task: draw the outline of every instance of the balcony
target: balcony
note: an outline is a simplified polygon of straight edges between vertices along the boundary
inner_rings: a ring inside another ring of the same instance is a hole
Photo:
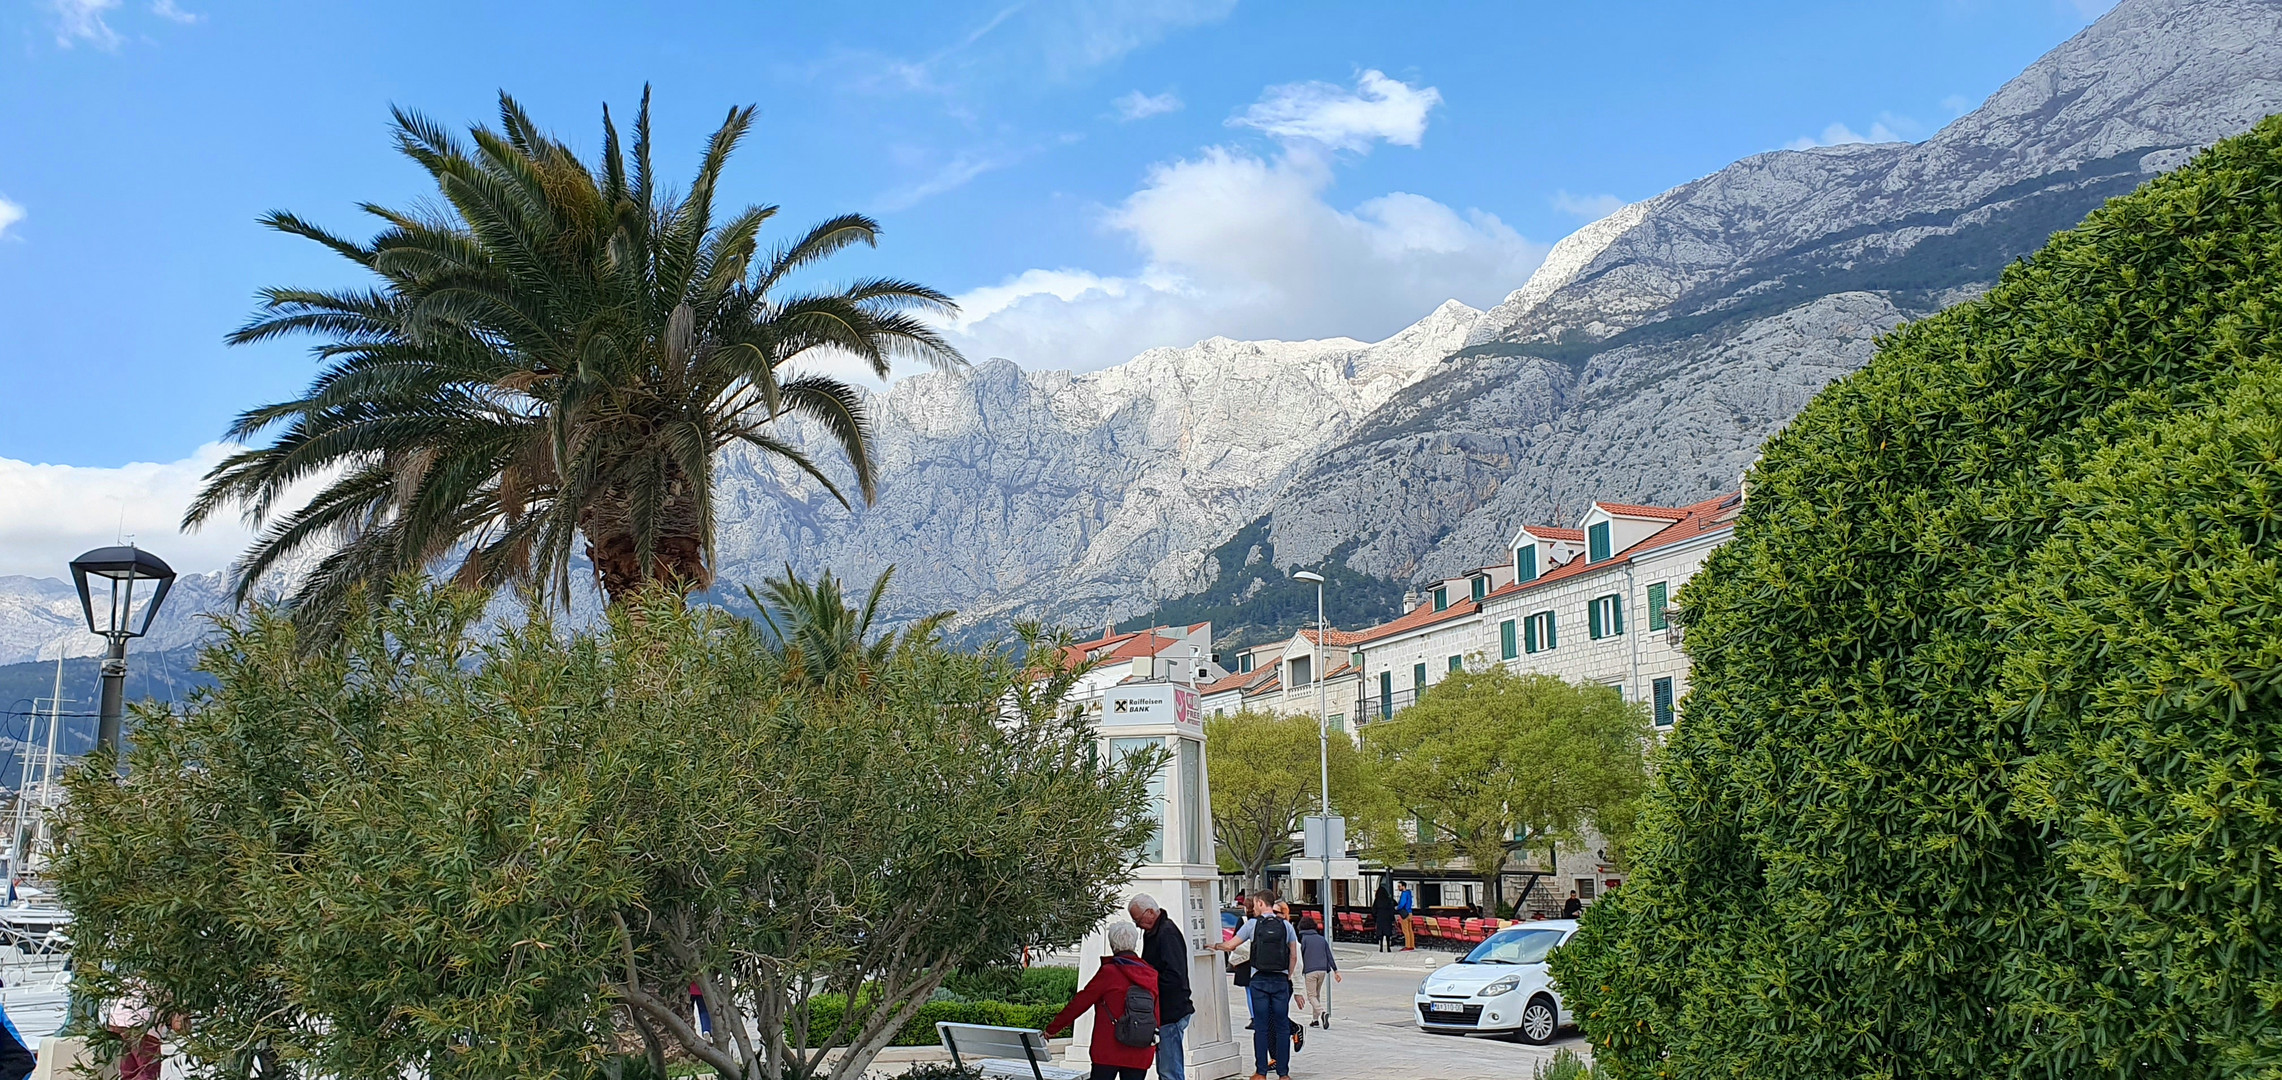
[[[1420,696],[1420,692],[1415,690],[1403,690],[1384,697],[1374,695],[1364,699],[1360,717],[1366,722],[1391,718],[1396,713],[1416,702]]]

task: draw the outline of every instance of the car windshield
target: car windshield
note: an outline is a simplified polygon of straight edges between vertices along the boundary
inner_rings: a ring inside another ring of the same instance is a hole
[[[1466,956],[1462,962],[1490,964],[1526,964],[1544,961],[1563,936],[1562,931],[1554,929],[1533,929],[1517,928],[1500,931],[1486,940]]]

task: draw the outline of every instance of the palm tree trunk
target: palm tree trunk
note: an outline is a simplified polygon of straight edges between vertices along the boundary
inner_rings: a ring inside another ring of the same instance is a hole
[[[649,585],[661,585],[678,597],[711,584],[710,568],[705,563],[700,516],[691,500],[668,497],[658,534],[653,542],[648,565],[640,558],[640,544],[629,511],[630,498],[620,496],[595,501],[580,515],[580,530],[587,540],[586,553],[610,605],[617,606]]]

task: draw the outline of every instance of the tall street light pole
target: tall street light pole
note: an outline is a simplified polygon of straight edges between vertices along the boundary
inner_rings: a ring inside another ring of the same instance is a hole
[[[1322,929],[1328,946],[1332,939],[1333,911],[1331,876],[1331,817],[1328,799],[1328,725],[1326,671],[1327,625],[1325,621],[1324,600],[1325,577],[1310,571],[1299,571],[1292,576],[1296,579],[1315,583],[1318,595],[1318,608],[1314,676],[1318,693],[1320,796],[1321,804],[1323,873],[1321,898],[1323,911]]]

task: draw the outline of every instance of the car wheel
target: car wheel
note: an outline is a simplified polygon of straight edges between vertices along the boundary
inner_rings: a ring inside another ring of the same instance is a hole
[[[1520,1041],[1534,1045],[1545,1045],[1552,1042],[1558,1029],[1558,1013],[1556,1005],[1549,996],[1541,995],[1531,998],[1522,1011],[1519,1025],[1513,1034]]]

